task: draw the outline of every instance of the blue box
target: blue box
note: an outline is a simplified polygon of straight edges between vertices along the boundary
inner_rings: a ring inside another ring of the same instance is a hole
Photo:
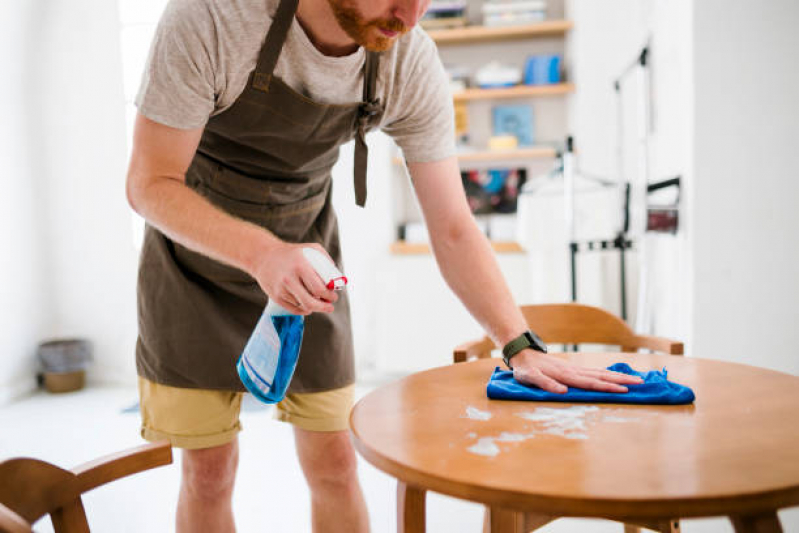
[[[528,57],[525,67],[524,78],[524,84],[529,85],[541,85],[556,84],[561,82],[560,69],[561,59],[559,55],[538,55]]]

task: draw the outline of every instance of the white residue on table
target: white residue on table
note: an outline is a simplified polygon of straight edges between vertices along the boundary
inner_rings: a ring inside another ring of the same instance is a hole
[[[516,443],[534,438],[538,435],[553,435],[572,440],[585,440],[589,438],[588,432],[589,426],[597,422],[623,423],[636,422],[639,418],[615,416],[616,409],[601,409],[597,406],[587,405],[573,405],[564,408],[539,407],[532,411],[516,413],[518,417],[534,423],[534,428],[530,431],[520,433],[516,432],[503,432],[498,435],[480,437],[477,432],[472,431],[467,434],[468,439],[477,439],[477,442],[466,448],[470,453],[491,457],[498,455],[502,450],[497,443]],[[491,418],[491,413],[479,410],[469,405],[466,409],[466,417],[475,420],[487,420]]]
[[[465,417],[474,420],[479,420],[484,421],[488,420],[492,418],[492,414],[486,411],[482,411],[472,406],[467,406],[466,411]]]
[[[586,415],[600,410],[595,406],[572,406],[567,408],[555,408],[541,407],[532,412],[527,412],[519,413],[516,415],[529,421],[539,422],[543,428],[540,433],[557,435],[570,439],[579,439],[583,440],[589,438],[586,432]]]

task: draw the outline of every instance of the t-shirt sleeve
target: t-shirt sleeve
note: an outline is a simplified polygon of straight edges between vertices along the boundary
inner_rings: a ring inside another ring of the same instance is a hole
[[[398,81],[402,86],[395,109],[399,110],[381,129],[393,138],[402,150],[404,158],[409,162],[430,162],[442,160],[455,154],[454,112],[448,77],[438,55],[435,45],[428,35],[422,34],[418,53],[415,57],[407,78]]]
[[[141,114],[154,121],[179,129],[192,129],[204,126],[215,107],[215,95],[219,93],[215,85],[215,68],[218,60],[217,53],[216,32],[213,26],[213,19],[206,2],[193,0],[171,0],[165,9],[155,33],[135,103]]]

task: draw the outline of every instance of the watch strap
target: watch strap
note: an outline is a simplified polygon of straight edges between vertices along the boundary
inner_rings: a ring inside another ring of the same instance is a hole
[[[523,333],[506,344],[502,349],[503,355],[503,360],[509,369],[514,369],[510,363],[510,359],[519,352],[524,349],[529,348],[545,353],[547,352],[547,347],[543,342],[536,334],[529,330]]]

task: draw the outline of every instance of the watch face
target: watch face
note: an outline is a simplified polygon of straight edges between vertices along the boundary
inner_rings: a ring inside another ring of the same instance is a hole
[[[547,348],[544,342],[533,332],[528,330],[525,335],[530,344],[530,346],[536,349],[545,353],[547,352]]]

